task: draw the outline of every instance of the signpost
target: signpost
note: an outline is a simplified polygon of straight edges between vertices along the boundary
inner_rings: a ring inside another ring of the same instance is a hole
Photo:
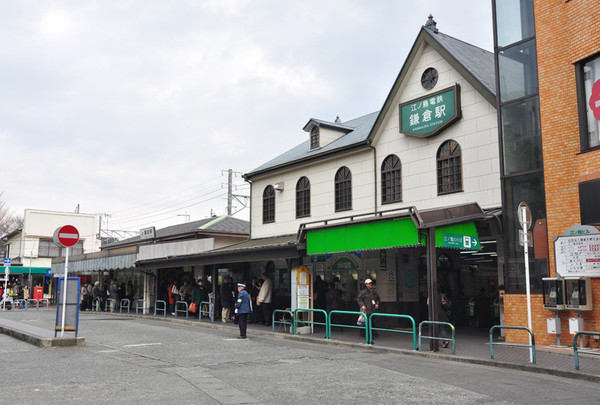
[[[79,232],[73,225],[66,225],[56,229],[53,239],[56,245],[66,247],[64,280],[63,301],[61,329],[61,337],[64,337],[65,319],[66,312],[67,292],[68,260],[70,247],[75,245],[79,240]]]
[[[523,236],[524,257],[525,265],[526,289],[528,323],[528,329],[532,332],[531,298],[530,293],[529,256],[529,240],[528,229],[530,228],[532,221],[530,208],[527,203],[521,202],[517,208],[519,222],[522,228]],[[530,362],[533,362],[532,335],[529,333],[530,357]]]

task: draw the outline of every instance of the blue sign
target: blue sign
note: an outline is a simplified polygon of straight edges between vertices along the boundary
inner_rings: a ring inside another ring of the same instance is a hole
[[[4,264],[6,265],[10,265],[11,263],[11,259],[9,258],[4,258]]]

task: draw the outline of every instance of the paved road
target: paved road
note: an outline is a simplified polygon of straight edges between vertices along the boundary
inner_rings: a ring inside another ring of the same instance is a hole
[[[232,332],[201,327],[99,314],[82,314],[79,333],[86,338],[86,347],[41,349],[0,334],[0,363],[3,367],[0,396],[0,404],[85,404],[89,403],[214,404],[262,403],[269,404],[377,403],[428,404],[517,403],[538,404],[597,404],[600,397],[600,384],[518,371],[324,344],[313,344],[266,336],[254,336],[247,340],[238,340]],[[52,317],[41,321],[35,312],[21,316],[21,321],[44,327],[52,324]]]

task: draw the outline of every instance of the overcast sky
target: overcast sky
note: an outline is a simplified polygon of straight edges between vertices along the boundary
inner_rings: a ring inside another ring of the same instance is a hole
[[[147,226],[161,227],[226,213],[226,169],[235,171],[236,195],[250,193],[240,176],[308,138],[302,128],[310,118],[348,120],[380,109],[422,25],[432,13],[441,32],[492,51],[491,0],[357,1],[303,0],[93,1],[17,1],[0,3],[0,147],[2,151],[0,190],[12,213],[22,215],[26,208],[73,212],[78,204],[82,213],[110,213],[109,228],[138,230]],[[247,208],[236,215],[247,220]]]

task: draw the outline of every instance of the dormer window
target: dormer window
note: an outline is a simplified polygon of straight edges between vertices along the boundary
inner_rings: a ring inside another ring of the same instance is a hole
[[[310,140],[310,148],[311,150],[316,149],[320,147],[320,140],[319,127],[315,126],[314,126],[311,131]]]

